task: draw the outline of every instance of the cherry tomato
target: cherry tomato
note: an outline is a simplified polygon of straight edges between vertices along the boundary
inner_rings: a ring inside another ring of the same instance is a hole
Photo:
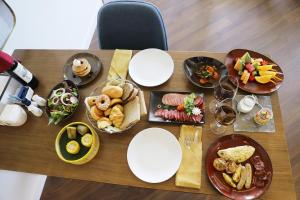
[[[177,108],[178,111],[184,111],[184,105],[182,104],[180,105],[178,105]]]

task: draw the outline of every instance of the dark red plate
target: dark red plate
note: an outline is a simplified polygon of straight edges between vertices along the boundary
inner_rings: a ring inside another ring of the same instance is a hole
[[[269,62],[277,65],[273,67],[275,70],[282,73],[282,72],[281,68],[276,63],[266,56],[257,52],[245,49],[234,49],[228,53],[225,59],[225,64],[227,68],[228,72],[228,74],[237,77],[239,81],[239,88],[245,91],[256,94],[267,94],[275,91],[278,90],[281,85],[281,84],[284,79],[284,75],[278,75],[282,80],[281,82],[277,82],[277,84],[276,85],[270,82],[265,84],[262,84],[255,81],[251,82],[248,82],[245,86],[242,82],[238,73],[239,72],[234,69],[235,59],[241,57],[245,54],[243,53],[249,52],[250,56],[253,58],[261,58]]]
[[[272,165],[271,161],[267,153],[261,145],[252,139],[246,136],[239,134],[230,134],[232,135],[227,135],[219,138],[210,146],[207,152],[205,163],[206,167],[206,171],[209,179],[213,186],[221,193],[227,197],[238,200],[246,200],[258,198],[260,196],[266,191],[271,183],[272,179],[273,172]],[[216,170],[213,166],[213,162],[215,158],[219,157],[216,152],[221,149],[225,149],[231,147],[239,146],[242,145],[250,145],[254,147],[255,151],[252,157],[243,163],[241,164],[249,163],[252,165],[253,173],[253,178],[255,170],[251,158],[258,155],[265,164],[265,171],[270,174],[265,182],[264,187],[257,187],[252,184],[251,188],[247,189],[243,189],[239,191],[231,187],[227,184],[223,178],[222,173]]]

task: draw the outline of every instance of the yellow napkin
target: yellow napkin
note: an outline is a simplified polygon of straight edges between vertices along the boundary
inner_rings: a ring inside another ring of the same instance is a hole
[[[132,54],[132,51],[130,50],[124,50],[116,49],[113,56],[111,63],[110,69],[109,70],[107,79],[109,81],[122,78],[121,79],[125,80],[127,76],[129,62],[130,62]]]
[[[182,125],[181,127],[179,140],[182,150],[182,160],[178,171],[176,175],[176,186],[186,187],[200,189],[201,185],[201,178],[202,156],[202,127],[194,126]]]

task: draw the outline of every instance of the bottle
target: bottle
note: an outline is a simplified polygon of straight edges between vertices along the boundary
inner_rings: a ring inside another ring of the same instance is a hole
[[[17,80],[24,85],[26,85],[34,89],[37,87],[38,83],[38,81],[36,77],[28,70],[21,64],[14,59],[13,57],[2,51],[0,51],[0,73],[6,72],[8,73]]]

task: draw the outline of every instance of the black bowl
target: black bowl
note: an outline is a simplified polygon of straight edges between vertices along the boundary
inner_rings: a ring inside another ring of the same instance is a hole
[[[48,100],[50,97],[54,89],[55,90],[59,88],[63,87],[65,88],[70,86],[72,88],[76,88],[77,92],[78,95],[76,96],[78,100],[78,102],[77,106],[73,111],[73,112],[63,118],[59,123],[69,118],[74,114],[78,107],[80,99],[79,96],[78,87],[74,84],[75,83],[69,80],[65,80],[60,83],[59,83],[54,87],[53,87],[47,97],[47,100],[45,110],[48,117],[49,119],[50,117],[50,109],[48,105]]]
[[[185,60],[183,65],[185,74],[189,81],[195,85],[201,88],[214,88],[216,84],[218,84],[219,79],[217,80],[212,80],[208,83],[204,84],[200,84],[199,80],[200,78],[195,75],[195,71],[200,67],[205,65],[214,66],[216,67],[220,75],[220,78],[225,75],[227,74],[227,69],[225,65],[221,62],[220,61],[213,58],[207,57],[192,57]]]

